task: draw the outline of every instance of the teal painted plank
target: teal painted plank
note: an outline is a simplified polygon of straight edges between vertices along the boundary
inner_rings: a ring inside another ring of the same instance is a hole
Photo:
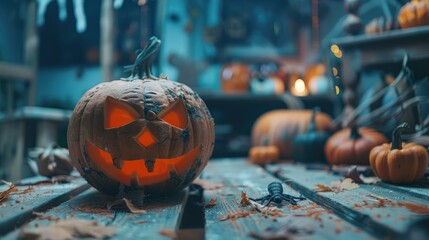
[[[20,182],[27,185],[17,187],[18,191],[11,194],[9,199],[0,204],[0,236],[10,231],[31,219],[35,217],[33,211],[37,212],[42,211],[57,205],[86,190],[90,187],[83,178],[75,178],[69,183],[62,184],[52,183],[48,183],[32,185],[31,184],[39,181],[48,180],[40,177],[34,177],[36,178],[27,179]],[[9,187],[5,185],[0,186],[0,191],[3,191]]]
[[[206,239],[210,240],[231,239],[253,239],[250,235],[253,233],[263,236],[268,233],[267,228],[276,229],[279,231],[285,231],[284,236],[299,239],[373,239],[373,237],[336,216],[328,211],[308,200],[298,202],[299,207],[292,207],[283,203],[281,210],[283,217],[265,216],[258,212],[253,213],[246,217],[233,220],[220,221],[220,218],[232,212],[241,211],[248,211],[248,207],[240,207],[239,204],[241,200],[241,191],[245,191],[248,196],[254,198],[258,198],[267,195],[267,185],[271,182],[279,180],[270,175],[263,169],[254,165],[247,164],[243,159],[223,159],[221,160],[211,160],[203,173],[201,178],[212,183],[223,184],[223,188],[205,191],[205,199],[206,203],[212,199],[216,199],[216,205],[210,208],[206,208]],[[294,226],[305,226],[311,229],[310,233],[302,235],[295,235],[285,230],[293,230]],[[292,195],[299,196],[299,193],[284,184],[284,192]]]
[[[376,207],[362,206],[366,202],[373,204],[379,202],[374,196],[382,197],[395,203],[400,202],[408,202],[425,206],[429,206],[429,202],[421,198],[415,197],[398,192],[376,185],[366,185],[360,184],[359,188],[338,193],[328,192],[321,192],[317,193],[313,191],[316,187],[316,184],[322,184],[330,186],[332,181],[341,180],[341,176],[335,176],[324,170],[307,170],[303,165],[284,164],[270,165],[267,170],[276,174],[294,188],[299,190],[312,199],[331,209],[345,219],[360,226],[367,231],[379,237],[394,236],[404,233],[412,223],[424,217],[425,216],[411,211],[404,207],[392,207],[386,204],[386,207]]]
[[[173,233],[177,231],[177,227],[181,219],[182,207],[186,201],[187,191],[185,190],[177,194],[170,196],[158,198],[151,198],[145,199],[143,209],[148,212],[144,214],[136,214],[130,213],[126,208],[112,208],[112,210],[107,210],[107,204],[113,201],[112,199],[94,189],[92,189],[54,208],[42,213],[42,216],[30,222],[26,227],[31,227],[48,225],[57,219],[76,218],[90,220],[95,220],[100,225],[112,226],[116,228],[116,234],[112,239],[170,239],[160,234],[161,229],[171,230]],[[15,239],[19,234],[20,229],[5,237],[5,239]]]

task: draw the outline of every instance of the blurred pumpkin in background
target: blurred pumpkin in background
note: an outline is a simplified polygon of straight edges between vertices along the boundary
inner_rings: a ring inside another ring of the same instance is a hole
[[[251,78],[251,72],[250,68],[246,65],[242,63],[227,63],[222,67],[221,72],[221,86],[223,91],[229,93],[240,93],[247,92],[249,89]]]
[[[384,135],[380,133],[373,129],[365,127],[358,128],[356,125],[351,128],[346,128],[339,131],[330,137],[328,141],[325,146],[325,154],[327,159],[331,164],[336,165],[342,164],[357,165],[369,165],[369,154],[372,148],[383,143],[389,142]]]
[[[156,77],[151,74],[151,67],[154,60],[154,54],[159,50],[160,40],[153,36],[144,50],[139,52],[129,78],[99,84],[85,93],[73,111],[68,128],[68,142],[70,153],[77,169],[84,178],[93,186],[100,191],[111,195],[116,195],[133,191],[141,191],[145,194],[165,194],[181,190],[187,186],[201,173],[212,153],[214,142],[214,122],[204,102],[186,85],[165,79]]]
[[[264,114],[257,119],[252,129],[252,146],[276,146],[279,150],[279,156],[284,159],[288,159],[292,158],[292,142],[298,134],[302,134],[306,132],[311,119],[312,111],[310,110],[274,110]],[[314,119],[316,131],[329,131],[332,119],[329,115],[321,112],[317,112]]]
[[[403,28],[409,28],[413,27],[429,25],[429,0],[414,0],[404,5],[400,10],[398,14],[398,22],[400,27]]]

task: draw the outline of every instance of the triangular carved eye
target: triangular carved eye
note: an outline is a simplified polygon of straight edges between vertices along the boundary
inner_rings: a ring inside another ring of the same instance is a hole
[[[105,112],[104,125],[105,129],[111,129],[118,128],[122,126],[126,125],[138,119],[139,119],[139,115],[137,111],[125,103],[121,101],[108,96],[105,102]]]
[[[184,104],[182,100],[178,99],[180,100],[177,100],[173,103],[166,109],[162,111],[159,115],[162,120],[177,128],[182,129],[186,128],[188,121],[188,117],[186,109]]]

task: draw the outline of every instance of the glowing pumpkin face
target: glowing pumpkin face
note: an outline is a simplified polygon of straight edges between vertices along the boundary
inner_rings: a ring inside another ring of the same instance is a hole
[[[166,193],[184,188],[194,180],[206,165],[213,149],[214,135],[214,123],[203,101],[188,87],[182,84],[164,79],[139,79],[130,81],[126,80],[119,80],[100,84],[87,92],[76,106],[69,124],[68,140],[70,153],[78,170],[87,181],[100,191],[114,195],[123,190],[143,189],[147,193]]]

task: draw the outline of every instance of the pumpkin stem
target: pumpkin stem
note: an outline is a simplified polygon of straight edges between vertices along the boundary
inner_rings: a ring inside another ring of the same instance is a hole
[[[358,130],[359,128],[355,125],[351,127],[351,132],[349,138],[352,139],[357,139],[361,138],[361,136]]]
[[[159,79],[152,74],[152,66],[155,58],[155,54],[159,51],[161,42],[158,38],[153,36],[149,40],[148,44],[146,46],[143,50],[140,49],[136,51],[137,56],[135,61],[133,65],[126,67],[126,71],[131,71],[131,75],[127,78],[125,78],[126,80],[145,79],[152,79],[157,80],[155,79]]]
[[[402,149],[402,144],[401,133],[405,131],[410,131],[410,128],[408,123],[404,122],[395,128],[392,134],[392,139],[391,150],[398,149]]]
[[[319,107],[315,107],[314,109],[313,107],[312,113],[311,115],[309,124],[307,129],[307,133],[315,132],[317,131],[316,120],[317,113],[320,112],[320,108]]]

